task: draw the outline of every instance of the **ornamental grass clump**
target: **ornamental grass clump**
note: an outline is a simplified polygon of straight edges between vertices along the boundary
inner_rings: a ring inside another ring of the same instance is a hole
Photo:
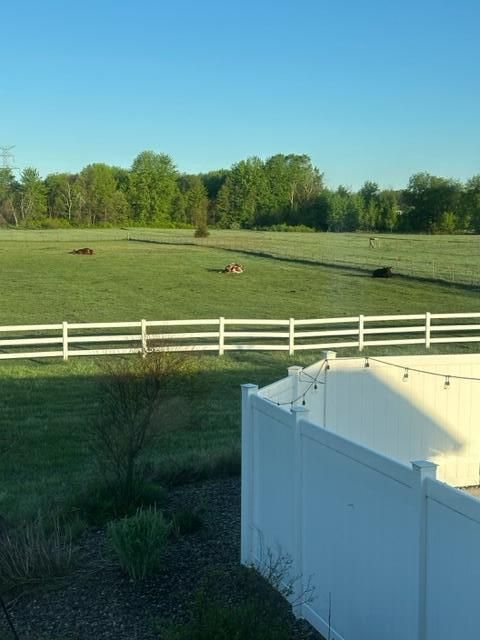
[[[109,523],[107,530],[107,539],[110,549],[115,553],[122,569],[134,580],[140,580],[161,570],[171,525],[165,519],[163,514],[154,507],[146,509],[139,508],[135,515]]]
[[[0,537],[0,588],[10,589],[43,582],[49,579],[63,577],[71,571],[74,561],[71,529],[63,524],[56,517],[48,524],[40,513],[35,520],[10,532],[6,531]]]

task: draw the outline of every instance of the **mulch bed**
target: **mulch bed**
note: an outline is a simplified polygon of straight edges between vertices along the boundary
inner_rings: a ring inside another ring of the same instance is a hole
[[[238,567],[240,552],[240,479],[232,478],[205,482],[199,485],[190,485],[170,492],[168,510],[205,508],[204,527],[197,533],[184,536],[169,545],[163,573],[139,582],[131,581],[106,554],[104,530],[91,530],[78,542],[80,560],[74,573],[52,586],[39,588],[10,603],[9,610],[20,640],[158,640],[162,637],[155,630],[155,623],[164,620],[181,621],[186,619],[195,592],[214,567],[227,575]],[[297,640],[321,638],[305,622],[297,622],[292,637]],[[0,611],[0,640],[10,638],[8,629]]]

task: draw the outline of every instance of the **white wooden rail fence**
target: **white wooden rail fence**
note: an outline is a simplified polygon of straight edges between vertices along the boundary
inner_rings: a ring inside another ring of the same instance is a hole
[[[0,326],[0,360],[27,358],[61,357],[66,361],[69,357],[146,353],[160,351],[213,351],[221,355],[228,351],[250,350],[265,351],[286,351],[291,355],[300,350],[355,348],[361,351],[366,347],[417,344],[429,348],[434,344],[480,342],[480,313],[427,314],[359,316],[309,319],[229,319],[225,318],[185,320],[144,320],[127,322],[75,323],[64,322],[55,324]],[[191,331],[175,331],[175,328],[199,329]]]

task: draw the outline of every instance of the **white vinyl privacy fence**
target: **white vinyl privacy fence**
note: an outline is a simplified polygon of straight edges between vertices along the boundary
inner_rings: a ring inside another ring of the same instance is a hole
[[[291,367],[287,378],[273,383],[262,390],[262,394],[274,403],[291,403],[306,407],[309,411],[310,419],[328,430],[406,464],[415,459],[430,460],[438,465],[438,478],[454,486],[480,485],[480,355],[474,353],[468,354],[368,357],[336,357],[335,352],[327,352],[328,358],[306,368]]]
[[[242,404],[242,524],[241,557],[244,564],[264,565],[272,555],[291,558],[290,577],[294,585],[293,601],[297,615],[305,618],[327,638],[338,640],[447,640],[478,637],[480,622],[478,591],[480,580],[480,501],[435,479],[436,465],[428,461],[399,462],[332,432],[313,421],[307,405],[276,405],[253,385],[244,385]],[[313,593],[307,592],[307,585],[313,586]]]
[[[210,351],[222,355],[227,351],[255,350],[260,351],[283,351],[291,354],[304,350],[355,348],[361,350],[370,347],[397,345],[421,345],[428,348],[436,344],[459,343],[465,344],[480,342],[480,313],[427,314],[369,316],[363,315],[348,317],[301,319],[231,319],[222,317],[213,319],[145,320],[123,322],[79,323],[66,321],[54,324],[20,325],[0,325],[0,359],[60,357],[66,360],[71,357],[141,353],[157,351]]]

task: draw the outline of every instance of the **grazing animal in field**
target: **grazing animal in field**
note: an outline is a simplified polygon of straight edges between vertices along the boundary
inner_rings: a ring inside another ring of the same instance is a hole
[[[237,263],[230,263],[224,268],[223,273],[242,273],[244,272],[244,268],[241,264]]]
[[[92,255],[95,253],[93,249],[86,247],[85,248],[77,249],[75,249],[70,252],[71,254],[84,255]]]
[[[393,276],[393,275],[391,267],[383,267],[373,271],[372,276],[372,277],[381,278],[389,278]]]

